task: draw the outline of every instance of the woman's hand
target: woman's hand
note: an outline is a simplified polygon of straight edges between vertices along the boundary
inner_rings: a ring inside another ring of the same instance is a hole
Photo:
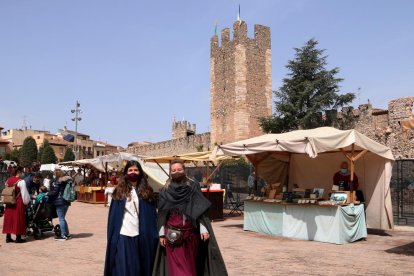
[[[206,241],[210,238],[209,233],[207,232],[203,233],[201,235],[201,240]]]
[[[164,247],[166,246],[167,240],[165,237],[160,237],[159,241],[160,239],[160,245]]]

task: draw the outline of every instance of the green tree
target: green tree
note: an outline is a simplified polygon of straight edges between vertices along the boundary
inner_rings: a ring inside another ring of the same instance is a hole
[[[339,94],[339,83],[344,80],[335,76],[339,73],[339,68],[335,68],[331,70],[325,69],[327,62],[327,56],[324,55],[325,49],[317,49],[318,41],[311,39],[301,48],[293,48],[296,52],[294,59],[288,61],[286,67],[289,71],[280,88],[274,92],[276,98],[275,103],[275,112],[272,116],[259,118],[260,125],[265,132],[279,133],[299,129],[306,129],[318,127],[328,124],[328,121],[323,119],[324,112],[327,110],[336,109],[352,102],[355,97],[354,93]]]
[[[73,151],[70,147],[67,147],[65,152],[63,160],[64,162],[69,161],[74,161],[75,159],[75,155]]]
[[[49,143],[47,143],[43,145],[43,149],[42,153],[41,162],[43,164],[48,164],[55,163],[57,162],[57,158],[52,147],[51,147]]]
[[[18,149],[14,149],[9,153],[5,153],[4,158],[2,159],[7,160],[11,160],[16,162],[19,163],[19,158],[20,154]]]
[[[38,150],[37,159],[37,161],[41,162],[42,161],[42,157],[44,146],[45,141],[48,141],[45,139],[43,143],[44,144],[40,146]]]
[[[30,136],[25,138],[21,149],[20,150],[20,154],[19,159],[20,161],[20,165],[24,167],[29,167],[31,166],[33,162],[37,160],[37,157],[38,151],[35,139]]]

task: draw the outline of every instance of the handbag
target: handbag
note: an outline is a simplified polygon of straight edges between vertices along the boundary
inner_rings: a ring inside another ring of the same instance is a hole
[[[183,234],[181,230],[169,227],[167,230],[166,237],[169,243],[174,246],[178,246],[182,244],[183,242]]]

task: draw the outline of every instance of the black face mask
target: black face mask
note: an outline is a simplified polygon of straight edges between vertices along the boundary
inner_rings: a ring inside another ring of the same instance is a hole
[[[186,178],[186,176],[185,172],[179,172],[181,173],[177,173],[171,174],[171,179],[176,182],[181,182],[185,180]]]
[[[125,177],[128,181],[135,182],[137,182],[139,179],[139,174],[133,173],[129,173],[131,174],[126,174]]]

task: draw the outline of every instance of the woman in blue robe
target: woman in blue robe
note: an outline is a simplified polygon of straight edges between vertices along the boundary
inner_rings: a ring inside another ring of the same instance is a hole
[[[113,192],[113,196],[109,211],[107,231],[107,246],[105,264],[104,275],[108,276],[115,275],[151,275],[158,242],[156,207],[152,188],[149,186],[141,166],[137,161],[128,161],[124,169],[123,178]]]

